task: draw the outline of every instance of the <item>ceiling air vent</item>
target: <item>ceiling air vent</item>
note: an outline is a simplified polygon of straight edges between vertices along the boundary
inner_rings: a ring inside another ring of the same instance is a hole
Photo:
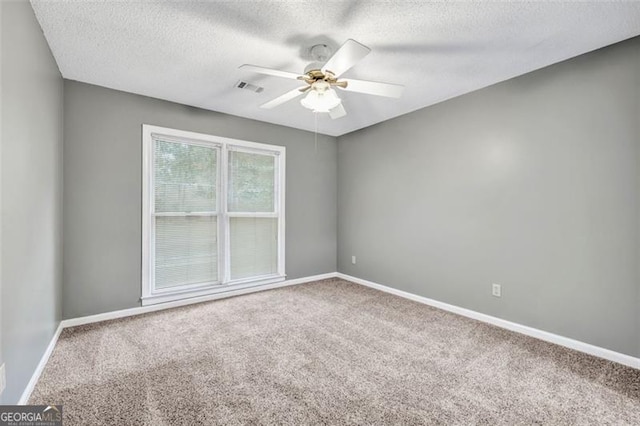
[[[236,87],[240,89],[245,89],[250,90],[256,93],[261,93],[264,89],[265,88],[243,81],[238,81],[235,86]]]

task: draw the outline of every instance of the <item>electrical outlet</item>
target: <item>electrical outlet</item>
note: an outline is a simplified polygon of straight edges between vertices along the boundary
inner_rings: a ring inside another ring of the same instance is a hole
[[[356,262],[356,256],[352,256],[351,260],[352,264],[354,264],[355,266]]]
[[[501,285],[499,284],[494,284],[496,283],[492,284],[492,295],[496,297],[501,297]]]
[[[6,385],[5,366],[4,362],[0,367],[0,395],[4,392]]]

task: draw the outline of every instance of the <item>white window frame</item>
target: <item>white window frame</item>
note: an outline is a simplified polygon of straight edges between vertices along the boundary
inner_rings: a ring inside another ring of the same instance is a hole
[[[142,128],[143,156],[142,175],[143,184],[142,197],[142,306],[226,292],[276,283],[286,280],[285,267],[285,175],[286,151],[285,147],[222,137],[144,124]],[[154,166],[155,142],[157,138],[164,140],[186,143],[217,149],[217,176],[216,211],[218,230],[218,273],[219,281],[159,289],[154,289],[154,225],[156,216],[202,216],[198,212],[174,214],[158,213],[154,212],[155,203]],[[277,272],[270,275],[233,280],[230,279],[230,228],[229,221],[233,217],[278,218]],[[274,212],[236,213],[227,211],[228,159],[230,151],[250,152],[274,156],[275,162],[275,199]]]

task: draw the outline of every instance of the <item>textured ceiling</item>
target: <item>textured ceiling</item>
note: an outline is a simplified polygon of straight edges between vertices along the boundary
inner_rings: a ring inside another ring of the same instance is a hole
[[[325,114],[318,114],[318,132],[336,136],[350,132],[640,34],[640,2],[480,2],[348,1],[59,1],[32,0],[33,7],[62,73],[65,78],[259,120],[314,131],[314,115],[295,100],[271,110],[259,109],[259,105],[299,85],[296,81],[242,72],[237,67],[246,63],[301,73],[309,61],[309,46],[322,42],[337,48],[349,37],[370,47],[372,52],[343,76],[353,78],[402,84],[407,87],[401,99],[389,99],[355,93],[338,92],[349,115],[333,121]],[[264,87],[261,93],[234,88],[239,79]]]

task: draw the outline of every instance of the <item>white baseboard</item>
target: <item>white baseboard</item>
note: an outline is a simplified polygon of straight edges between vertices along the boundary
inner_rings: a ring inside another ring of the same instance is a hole
[[[336,277],[338,273],[332,272],[318,275],[282,281],[275,283],[234,290],[180,300],[126,309],[87,316],[63,320],[62,323],[63,328],[71,327],[137,315],[193,304],[236,296],[268,290],[311,282]]]
[[[23,392],[18,402],[18,405],[26,405],[30,396],[48,361],[57,342],[63,327],[62,323],[60,323],[57,328],[52,338],[34,372],[31,378]]]
[[[61,333],[62,329],[70,327],[137,315],[214,300],[279,288],[337,277],[337,272],[335,272],[288,280],[276,283],[241,289],[199,297],[195,297],[183,300],[121,310],[65,320],[61,321],[57,329],[31,378],[18,402],[19,405],[25,405],[30,397],[37,382],[41,375]]]
[[[572,349],[622,364],[633,368],[640,369],[640,358],[638,358],[579,341],[534,328],[505,320],[464,308],[431,299],[362,279],[341,273],[337,273],[337,277],[352,282],[431,306],[463,316],[487,323],[512,331]]]
[[[240,289],[221,293],[158,304],[127,309],[65,320],[61,321],[57,329],[21,397],[18,403],[22,405],[26,404],[56,344],[62,329],[70,327],[137,315],[183,306],[278,288],[333,278],[339,278],[434,307],[539,339],[635,368],[640,369],[640,359],[603,348],[533,328],[474,311],[424,297],[338,272],[332,272],[255,287]]]

